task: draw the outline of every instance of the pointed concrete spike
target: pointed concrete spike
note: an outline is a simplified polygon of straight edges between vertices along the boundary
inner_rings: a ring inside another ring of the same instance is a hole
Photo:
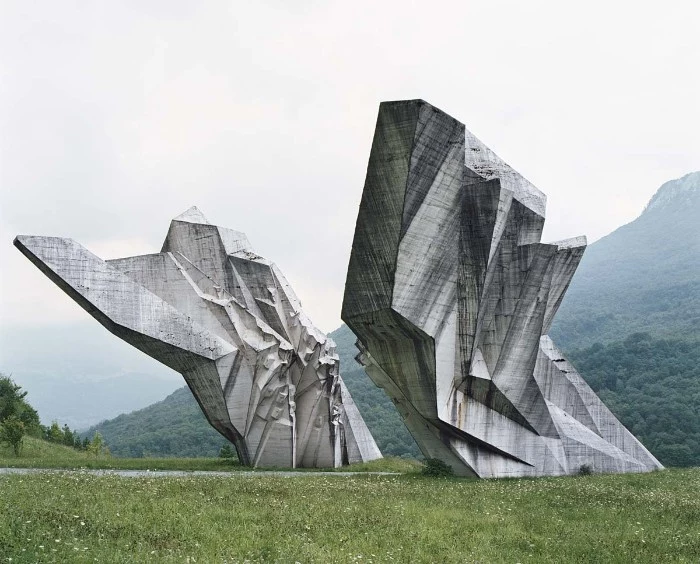
[[[179,221],[191,223],[202,224],[209,224],[209,222],[200,210],[196,206],[192,206],[187,210],[173,219],[173,221]]]

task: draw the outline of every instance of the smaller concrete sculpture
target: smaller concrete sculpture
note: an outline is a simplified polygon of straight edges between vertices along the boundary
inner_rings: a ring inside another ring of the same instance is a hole
[[[235,445],[239,460],[245,465],[269,467],[329,467],[381,458],[380,452],[342,380],[334,342],[314,326],[301,309],[301,304],[277,266],[256,254],[244,234],[210,224],[196,207],[173,219],[161,253],[104,261],[70,239],[38,236],[18,236],[13,244],[53,281],[113,334],[182,374],[211,425]]]

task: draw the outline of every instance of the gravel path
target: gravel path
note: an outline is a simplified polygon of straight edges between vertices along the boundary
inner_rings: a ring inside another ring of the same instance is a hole
[[[131,478],[150,477],[190,477],[194,476],[215,477],[263,477],[267,476],[291,478],[314,476],[326,476],[351,477],[371,475],[376,476],[386,476],[399,475],[399,473],[385,472],[329,472],[325,471],[311,472],[277,471],[233,471],[229,472],[217,471],[142,470],[81,469],[77,470],[48,468],[6,468],[0,468],[0,476],[17,474],[21,475],[43,473],[89,474],[99,476],[108,476],[112,475]]]

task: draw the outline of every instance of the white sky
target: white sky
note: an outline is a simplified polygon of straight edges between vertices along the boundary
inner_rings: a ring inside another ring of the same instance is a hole
[[[591,242],[635,218],[661,183],[700,168],[700,4],[696,1],[495,2],[491,0],[448,2],[298,2],[189,2],[0,1],[0,318],[3,328],[54,325],[59,329],[88,316],[10,245],[16,233],[70,236],[104,258],[159,251],[171,218],[195,204],[215,223],[245,232],[258,252],[281,266],[314,322],[327,331],[337,328],[347,265],[379,101],[422,97],[458,120],[549,196],[545,241],[586,234]]]

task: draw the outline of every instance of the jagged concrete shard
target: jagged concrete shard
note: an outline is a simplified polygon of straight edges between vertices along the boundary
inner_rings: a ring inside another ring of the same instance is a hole
[[[242,464],[265,467],[333,467],[382,457],[341,378],[334,342],[310,323],[287,280],[274,264],[255,254],[245,234],[210,224],[195,207],[172,220],[161,253],[104,261],[70,239],[38,236],[18,236],[14,243],[34,264],[113,334],[183,375],[211,425],[234,444]]]
[[[425,456],[445,460],[458,474],[489,477],[575,474],[585,465],[597,472],[629,472],[653,470],[662,466],[608,410],[546,335],[587,244],[584,237],[548,244],[540,243],[545,214],[546,196],[492,152],[456,120],[422,100],[381,103],[350,258],[341,317],[358,337],[359,359],[374,382],[390,395]]]

